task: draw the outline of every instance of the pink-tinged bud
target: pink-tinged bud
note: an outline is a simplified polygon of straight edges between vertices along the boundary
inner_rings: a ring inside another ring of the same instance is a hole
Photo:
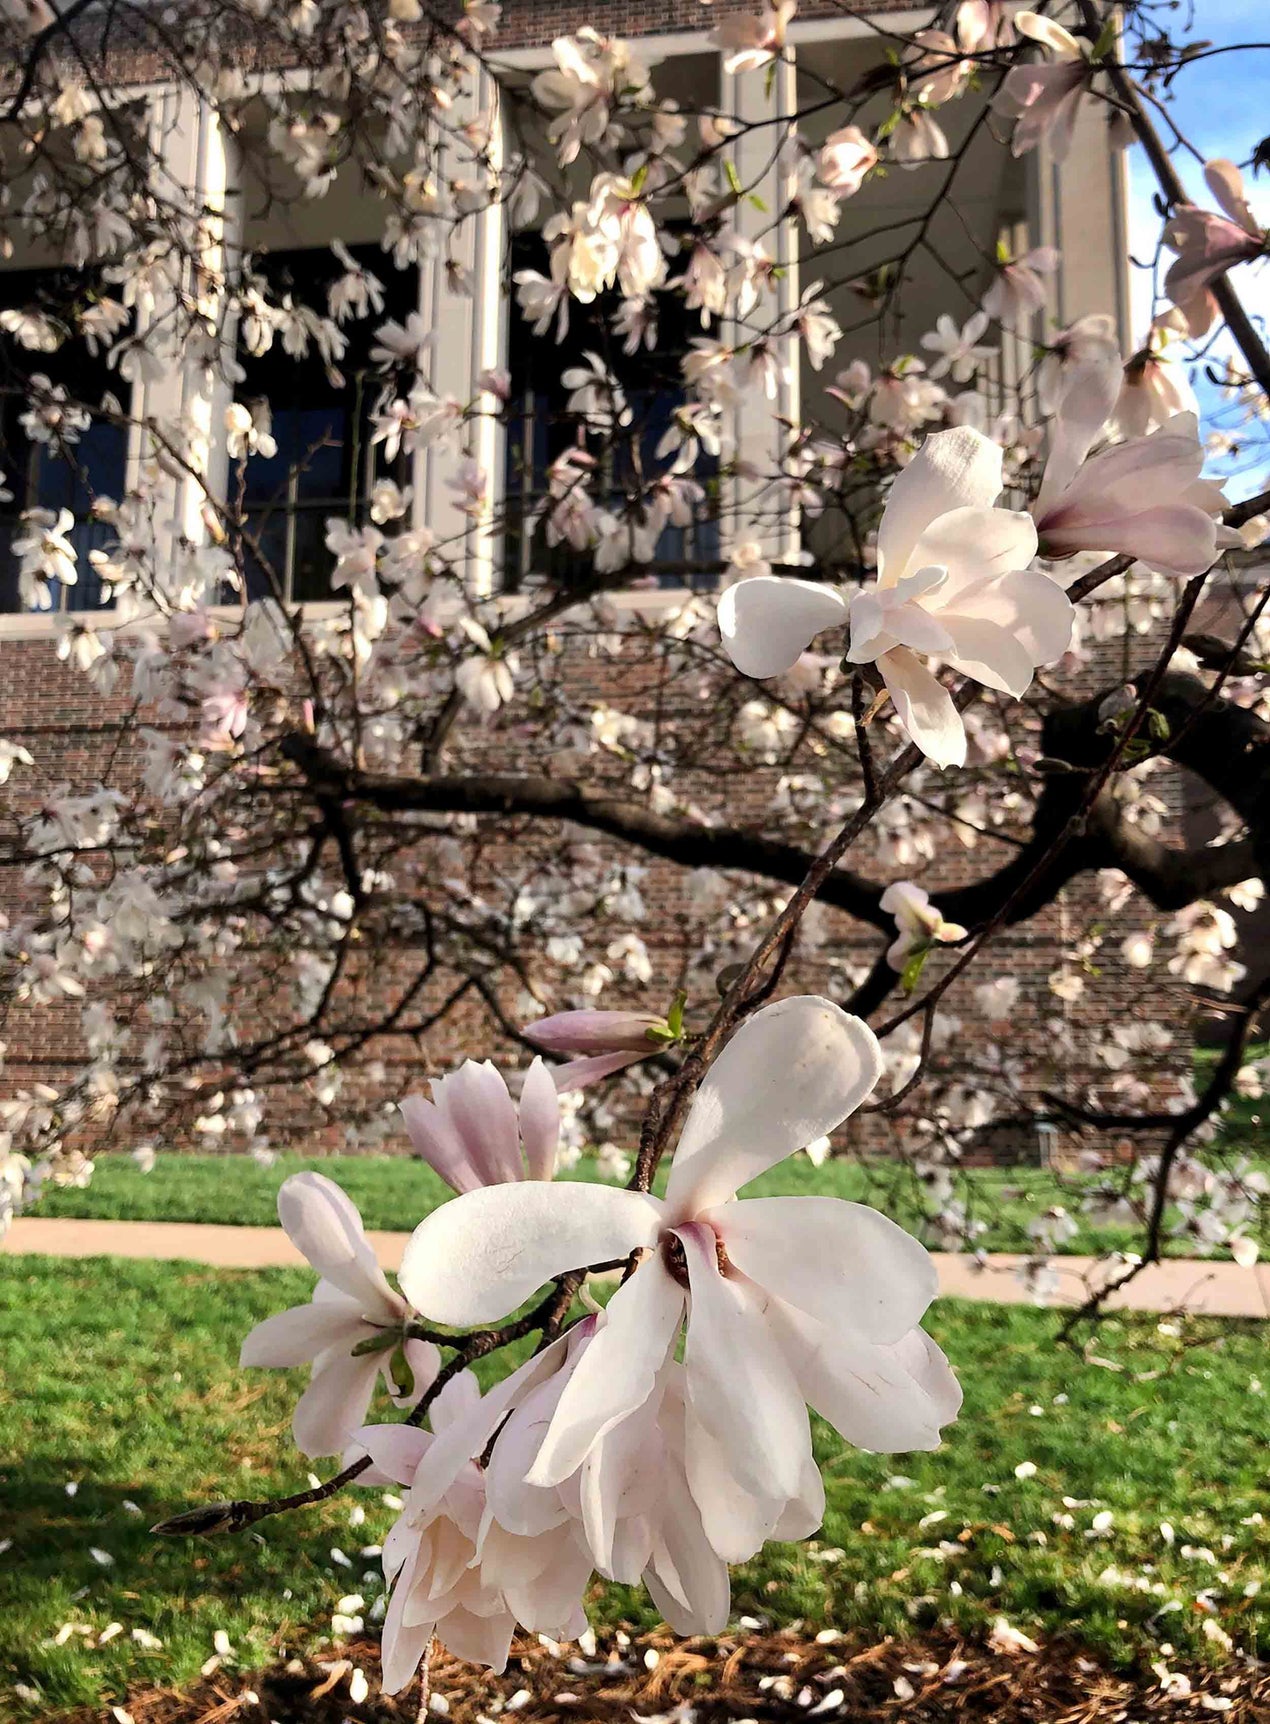
[[[545,1052],[562,1056],[590,1056],[628,1053],[640,1059],[654,1052],[671,1033],[665,1019],[649,1013],[584,1009],[555,1014],[524,1027],[522,1033],[528,1041]]]

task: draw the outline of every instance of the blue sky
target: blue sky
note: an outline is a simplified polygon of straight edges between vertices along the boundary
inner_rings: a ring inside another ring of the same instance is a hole
[[[1206,159],[1222,155],[1242,164],[1270,129],[1270,0],[1204,0],[1193,35],[1220,45],[1261,42],[1267,46],[1235,54],[1220,54],[1186,67],[1175,81],[1171,109],[1182,132]],[[1130,153],[1132,245],[1135,258],[1149,264],[1154,253],[1162,223],[1151,202],[1157,184],[1142,151],[1136,147]],[[1270,427],[1263,425],[1245,429],[1250,446],[1239,460],[1212,463],[1213,475],[1227,477],[1227,492],[1233,499],[1264,489],[1270,474]],[[1270,340],[1270,262],[1238,269],[1231,279]],[[1198,371],[1193,378],[1208,428],[1234,429],[1239,417]],[[1151,271],[1133,270],[1134,335],[1139,341],[1146,332],[1152,309]],[[1214,207],[1197,162],[1183,146],[1174,157],[1185,184],[1198,204]],[[1246,184],[1255,214],[1270,225],[1270,173],[1255,179],[1247,171]],[[1212,351],[1219,363],[1229,349],[1222,339]]]

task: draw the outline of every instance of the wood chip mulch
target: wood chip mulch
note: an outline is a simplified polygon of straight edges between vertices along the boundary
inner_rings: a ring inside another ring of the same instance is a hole
[[[794,1633],[757,1633],[679,1641],[665,1634],[602,1641],[593,1657],[529,1640],[519,1643],[503,1677],[473,1669],[438,1653],[433,1662],[427,1723],[480,1724],[493,1719],[710,1724],[746,1720],[771,1724],[810,1719],[835,1724],[878,1724],[899,1719],[916,1724],[1141,1724],[1156,1720],[1170,1724],[1270,1724],[1270,1664],[1235,1660],[1218,1669],[1127,1674],[1110,1671],[1071,1646],[1052,1643],[1032,1652],[1005,1653],[948,1638],[909,1642],[811,1641]],[[319,1659],[298,1657],[249,1675],[223,1668],[184,1691],[156,1689],[135,1693],[121,1706],[66,1714],[61,1724],[331,1724],[414,1724],[420,1716],[420,1688],[389,1699],[378,1693],[378,1642],[362,1638]]]

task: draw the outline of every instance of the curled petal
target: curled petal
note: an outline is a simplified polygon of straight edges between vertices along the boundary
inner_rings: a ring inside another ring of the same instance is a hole
[[[371,1332],[354,1307],[341,1297],[337,1300],[299,1306],[276,1314],[264,1320],[251,1331],[241,1345],[239,1364],[245,1367],[288,1368],[311,1362],[318,1354],[334,1346],[345,1345],[348,1351]]]
[[[738,582],[723,593],[718,603],[718,624],[725,649],[737,669],[749,677],[768,678],[788,672],[819,631],[845,624],[847,607],[845,597],[834,588],[816,583],[782,577],[757,575]]]
[[[934,675],[910,652],[901,647],[885,654],[877,661],[903,728],[914,743],[939,767],[964,765],[966,756],[966,735],[963,722],[951,696]]]
[[[527,1181],[486,1187],[460,1196],[434,1210],[415,1230],[405,1250],[398,1280],[414,1308],[437,1321],[457,1326],[497,1321],[558,1274],[625,1257],[638,1247],[653,1244],[659,1230],[661,1204],[644,1194],[584,1183],[561,1185]]]
[[[322,1277],[355,1301],[369,1314],[384,1311],[398,1313],[402,1303],[392,1291],[376,1261],[357,1209],[336,1183],[316,1172],[301,1172],[285,1180],[279,1191],[277,1205],[280,1222],[289,1237]]]

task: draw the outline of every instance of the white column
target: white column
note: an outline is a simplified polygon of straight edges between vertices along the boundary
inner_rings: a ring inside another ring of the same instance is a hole
[[[1052,278],[1048,310],[1053,326],[1065,327],[1086,314],[1103,313],[1114,319],[1123,352],[1130,352],[1135,338],[1131,320],[1127,226],[1127,164],[1125,152],[1113,148],[1104,105],[1087,99],[1080,106],[1069,155],[1061,165],[1055,162],[1045,142],[1032,155],[1030,194],[1033,244],[1052,245],[1060,252],[1060,267]]]
[[[799,301],[799,238],[795,220],[783,217],[797,186],[788,144],[796,130],[797,103],[795,49],[787,44],[783,57],[770,67],[738,74],[720,71],[722,112],[755,128],[743,131],[728,148],[741,194],[732,216],[739,234],[761,240],[778,269],[777,280],[752,317],[762,326],[788,320]],[[736,414],[734,431],[738,461],[768,479],[778,469],[800,419],[800,342],[779,342],[780,378],[775,402],[756,390],[748,391]],[[784,508],[777,519],[774,494],[759,481],[741,477],[734,483],[729,501],[732,520],[723,524],[728,538],[758,538],[768,556],[788,557],[800,548],[800,530],[796,511]],[[740,344],[748,338],[745,326],[729,325],[726,338]],[[756,509],[762,515],[752,531],[749,524]]]
[[[452,228],[446,253],[423,259],[420,270],[420,310],[435,339],[424,362],[433,393],[467,404],[474,398],[480,373],[505,363],[506,313],[503,273],[506,216],[495,186],[488,206]],[[503,489],[503,433],[501,424],[488,414],[468,421],[445,448],[424,449],[416,461],[414,523],[429,528],[454,564],[462,566],[470,591],[483,597],[493,591],[496,538],[490,524],[490,511],[497,512]],[[461,102],[480,128],[489,127],[488,170],[475,148],[470,153],[448,136],[442,151],[440,171],[445,179],[485,180],[501,167],[502,127],[496,82],[483,66],[477,66]],[[479,523],[463,512],[451,484],[465,459],[475,460],[486,476],[490,505]],[[452,110],[447,122],[451,134],[463,119]]]
[[[161,374],[141,385],[137,409],[143,424],[137,455],[141,470],[156,485],[156,523],[161,544],[206,543],[209,536],[204,510],[207,498],[223,499],[228,475],[224,414],[233,397],[226,373],[236,337],[223,292],[224,277],[235,265],[241,246],[241,202],[237,188],[237,146],[211,103],[186,85],[161,91],[151,107],[151,136],[157,166],[157,194],[171,209],[186,249],[179,290],[158,295],[139,319],[169,362]],[[165,442],[185,451],[191,471],[182,471],[165,450]],[[190,332],[190,301],[195,298],[204,338]]]

